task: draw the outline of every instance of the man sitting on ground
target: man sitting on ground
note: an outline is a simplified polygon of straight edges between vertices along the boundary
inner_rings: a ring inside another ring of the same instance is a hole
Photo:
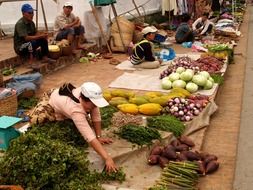
[[[21,9],[23,16],[23,17],[19,19],[15,25],[14,36],[14,49],[17,54],[24,57],[29,57],[29,61],[31,64],[36,53],[36,51],[40,50],[40,56],[42,57],[42,61],[50,63],[54,62],[56,61],[47,57],[49,51],[48,50],[48,43],[47,39],[48,35],[47,33],[41,33],[37,32],[34,22],[33,23],[34,10],[30,4],[24,4]]]
[[[192,25],[193,30],[195,34],[200,36],[201,35],[206,35],[212,32],[213,26],[214,24],[208,19],[209,13],[205,13],[201,16],[203,17],[198,18]]]
[[[137,68],[151,69],[158,68],[160,65],[160,61],[158,60],[154,57],[153,46],[152,41],[154,40],[157,29],[154,27],[148,27],[150,26],[146,27],[142,30],[143,37],[144,37],[139,43],[135,44],[134,49],[133,47],[133,52],[130,58],[131,63]]]
[[[190,27],[189,24],[190,19],[191,19],[189,14],[183,14],[182,17],[182,23],[178,26],[175,37],[176,42],[182,44],[180,43],[187,42],[193,42],[194,40],[194,36],[193,32]]]
[[[56,41],[60,41],[63,39],[67,39],[74,49],[85,49],[81,44],[84,39],[84,32],[85,32],[84,28],[81,24],[81,22],[79,18],[77,17],[72,13],[73,7],[72,3],[68,2],[66,2],[63,7],[63,12],[59,15],[56,17],[54,25],[54,30],[56,33]],[[74,44],[75,42],[75,46]]]

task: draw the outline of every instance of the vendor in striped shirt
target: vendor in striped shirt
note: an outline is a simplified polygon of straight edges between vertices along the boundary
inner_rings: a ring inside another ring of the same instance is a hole
[[[149,27],[145,27],[142,31],[143,37],[143,39],[133,47],[133,50],[130,60],[134,67],[139,68],[150,69],[154,69],[159,67],[160,65],[160,61],[155,58],[154,54],[152,41],[154,40],[157,29],[154,27],[153,27],[147,26]]]

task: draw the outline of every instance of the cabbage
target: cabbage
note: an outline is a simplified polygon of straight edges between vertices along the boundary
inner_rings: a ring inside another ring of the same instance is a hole
[[[169,76],[169,80],[172,82],[179,79],[180,78],[180,74],[178,73],[171,73]]]
[[[207,81],[206,77],[205,77],[202,75],[196,74],[198,75],[194,75],[192,79],[192,83],[193,82],[199,86],[205,86],[205,85]]]
[[[194,70],[190,69],[186,69],[186,72],[190,72],[193,76],[194,74]]]
[[[187,71],[183,72],[180,74],[180,79],[181,79],[185,81],[190,81],[192,79],[193,75],[191,72],[185,72]]]
[[[205,83],[204,89],[207,90],[211,89],[213,86],[213,82],[209,80],[207,80],[206,85]]]
[[[186,84],[186,82],[182,80],[177,80],[173,82],[172,85],[173,88],[185,88]]]
[[[197,91],[198,89],[198,85],[194,84],[196,83],[190,82],[188,84],[187,82],[186,89],[186,90],[190,92],[191,93],[193,93]]]
[[[185,68],[183,67],[179,67],[175,70],[177,71],[175,72],[180,74],[185,71]]]
[[[210,74],[206,71],[202,71],[200,72],[199,73],[199,74],[205,77],[206,77],[207,80],[210,76]]]
[[[162,89],[168,90],[171,89],[172,85],[172,82],[168,79],[170,78],[167,77],[163,78],[161,83]]]
[[[213,83],[214,83],[214,79],[211,77],[209,77],[208,80],[209,80]]]

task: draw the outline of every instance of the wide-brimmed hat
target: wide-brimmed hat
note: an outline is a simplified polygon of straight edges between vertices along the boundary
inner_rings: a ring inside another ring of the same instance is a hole
[[[99,85],[93,82],[86,82],[82,84],[81,88],[81,92],[84,96],[88,98],[98,107],[104,107],[109,105],[109,104],[104,98],[102,92],[102,90]]]

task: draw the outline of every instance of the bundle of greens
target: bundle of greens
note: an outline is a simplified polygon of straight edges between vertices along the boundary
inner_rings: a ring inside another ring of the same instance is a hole
[[[174,136],[178,137],[182,135],[184,131],[185,127],[185,125],[175,117],[174,116],[166,115],[160,115],[162,116],[158,116],[148,117],[147,120],[147,126],[150,127],[155,128],[159,130],[172,132],[174,135]]]
[[[222,85],[224,81],[224,77],[220,74],[211,74],[212,79],[213,77],[214,83],[217,83],[218,85]]]
[[[106,128],[110,127],[112,123],[111,120],[113,116],[114,113],[118,111],[117,108],[116,108],[112,106],[105,106],[107,107],[100,108],[101,117],[102,121],[102,128]]]
[[[0,184],[18,184],[28,190],[50,190],[98,190],[102,189],[101,184],[106,181],[117,180],[122,182],[125,178],[125,174],[120,170],[120,172],[108,174],[104,172],[100,173],[89,170],[89,162],[87,158],[87,154],[85,148],[86,144],[82,137],[71,122],[67,121],[68,122],[49,123],[43,126],[33,126],[32,129],[23,134],[18,138],[12,141],[10,146],[3,157],[0,161]]]
[[[122,138],[128,140],[128,141],[136,144],[141,146],[144,145],[148,145],[152,144],[152,140],[159,139],[161,139],[161,136],[159,132],[155,129],[150,128],[142,126],[130,124],[127,124],[120,128],[121,129],[117,132],[115,133],[117,134]]]
[[[30,109],[36,106],[38,102],[38,98],[34,97],[30,97],[32,98],[25,98],[19,99],[18,104],[18,108],[21,109]]]
[[[180,189],[189,190],[197,190],[196,186],[199,178],[199,176],[197,172],[199,168],[197,164],[193,162],[175,162],[171,161],[163,170],[160,179],[154,187],[150,188],[150,190],[161,190],[165,189],[182,190]]]

